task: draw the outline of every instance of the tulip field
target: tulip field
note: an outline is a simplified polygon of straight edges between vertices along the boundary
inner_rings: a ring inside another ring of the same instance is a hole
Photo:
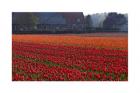
[[[15,81],[128,81],[128,37],[126,36],[98,36],[70,35],[12,35],[12,80]]]

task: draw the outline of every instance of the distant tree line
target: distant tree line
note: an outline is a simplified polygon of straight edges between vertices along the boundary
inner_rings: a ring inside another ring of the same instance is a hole
[[[121,32],[119,31],[124,32],[124,31],[127,32],[128,30],[128,20],[127,16],[126,16],[123,14],[119,14],[115,12],[110,12],[102,22],[99,22],[101,23],[97,25],[103,24],[102,25],[102,26],[95,27],[93,23],[93,22],[96,20],[92,19],[92,15],[87,15],[85,18],[86,28],[87,32]],[[96,18],[97,20],[100,18]]]
[[[128,32],[128,17],[123,14],[119,14],[115,12],[111,12],[109,13],[105,16],[105,17],[103,21],[101,21],[98,25],[100,26],[95,26],[95,24],[93,24],[95,20],[93,19],[92,18],[93,15],[89,15],[85,16],[85,29],[84,33],[100,32],[118,32],[122,31],[124,32]],[[15,25],[15,23],[20,25],[21,23],[23,26],[27,25],[31,27],[29,28],[33,30],[31,31],[25,32],[28,33],[32,33],[32,31],[36,32],[37,33],[41,33],[43,34],[47,32],[40,32],[36,30],[39,18],[38,20],[38,18],[36,14],[29,12],[31,13],[22,13],[24,12],[20,13],[21,12],[14,14],[13,12],[12,17],[13,15],[12,20],[12,25]],[[70,31],[60,31],[54,32],[57,33],[82,33],[84,32],[77,32],[69,30]],[[16,32],[19,33],[25,33],[24,30],[22,32],[22,27],[20,28],[21,32]],[[53,31],[48,31],[48,33],[54,33]],[[101,17],[97,17],[96,20],[99,20],[100,18]],[[14,33],[16,33],[15,31]]]

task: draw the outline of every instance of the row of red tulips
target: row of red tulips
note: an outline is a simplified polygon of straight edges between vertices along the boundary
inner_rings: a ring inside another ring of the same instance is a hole
[[[36,79],[39,80],[127,80],[128,72],[128,66],[127,51],[123,50],[114,50],[100,49],[86,48],[82,48],[70,46],[58,46],[41,44],[21,43],[13,42],[13,80],[29,80],[29,77],[32,81],[31,76],[35,74],[36,74],[38,78]],[[67,72],[64,72],[60,73],[62,69],[65,70],[75,71],[75,74],[69,75],[67,75]],[[48,72],[46,74],[50,77],[46,78],[43,78],[44,72]],[[42,70],[39,70],[40,66],[42,66],[46,67]],[[52,74],[55,76],[49,75],[52,73],[49,71],[54,71],[55,69],[55,73]],[[80,76],[84,74],[81,73],[85,73],[85,76]],[[32,68],[37,69],[33,71],[32,70]],[[20,77],[24,77],[24,79],[20,79]],[[41,46],[46,46],[42,49]],[[17,72],[24,72],[22,73],[15,73]],[[38,70],[42,72],[35,71]],[[29,74],[29,72],[32,72],[32,73]],[[27,77],[25,79],[24,75],[25,76]],[[76,79],[77,76],[78,79]],[[61,79],[59,78],[62,77]],[[74,78],[71,77],[76,77]]]
[[[37,63],[29,60],[18,58],[14,58],[13,61],[13,78],[14,82],[16,80],[21,80],[19,81],[26,80],[55,80],[53,81],[57,80],[62,81],[64,80],[69,81],[69,80],[76,81],[81,81],[88,80],[86,81],[93,80],[114,80],[113,76],[113,74],[108,75],[104,73],[95,72],[89,71],[82,72],[76,69],[70,69],[65,67],[55,66],[49,67],[48,65],[40,63]],[[122,79],[118,76],[114,78],[116,79],[115,80],[120,80]]]
[[[104,49],[88,48],[79,47],[77,46],[78,47],[72,46],[68,46],[56,45],[40,44],[22,43],[24,42],[21,43],[13,42],[13,49],[16,48],[16,50],[21,50],[21,49],[25,51],[36,52],[36,53],[45,54],[49,52],[49,53],[53,53],[54,54],[55,52],[66,55],[71,53],[72,54],[76,54],[74,53],[78,54],[82,55],[82,54],[87,56],[88,55],[97,55],[110,56],[123,57],[121,56],[126,57],[128,56],[128,51],[126,50],[118,50]],[[63,51],[66,50],[65,52]]]

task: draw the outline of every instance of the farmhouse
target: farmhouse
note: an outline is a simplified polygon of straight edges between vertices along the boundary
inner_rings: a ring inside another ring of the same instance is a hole
[[[75,33],[78,32],[82,32],[86,29],[85,28],[84,16],[82,12],[36,12],[32,13],[22,12],[14,12],[12,15],[12,32],[15,33],[67,33],[71,32]],[[28,20],[27,18],[27,14],[31,14],[33,16],[29,19],[28,17]],[[33,21],[31,19],[32,18],[33,19],[34,23],[29,22],[29,21]],[[24,21],[24,17],[26,20],[27,19],[26,21],[25,19]],[[23,15],[25,16],[22,16]]]

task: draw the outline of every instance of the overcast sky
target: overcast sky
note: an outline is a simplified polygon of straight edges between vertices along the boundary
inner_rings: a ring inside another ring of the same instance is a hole
[[[6,0],[5,0],[5,4],[6,2],[7,4],[6,6],[2,6],[5,8],[1,8],[9,11],[17,12],[15,11],[20,12],[82,12],[86,15],[89,14],[98,13],[111,12],[128,13],[128,0],[14,0],[14,2],[7,3],[6,1],[8,1]]]

